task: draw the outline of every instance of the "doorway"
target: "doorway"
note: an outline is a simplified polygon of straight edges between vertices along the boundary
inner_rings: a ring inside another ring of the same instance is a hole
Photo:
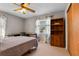
[[[37,36],[40,42],[46,43],[50,43],[50,18],[46,18],[44,19],[38,19],[36,22],[36,30]]]

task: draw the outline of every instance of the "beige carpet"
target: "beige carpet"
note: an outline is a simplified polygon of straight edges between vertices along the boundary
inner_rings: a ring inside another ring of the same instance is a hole
[[[68,50],[67,52],[65,48],[61,48],[48,45],[50,44],[41,43],[40,41],[38,48],[35,50],[30,51],[30,52],[25,54],[25,56],[69,56]]]

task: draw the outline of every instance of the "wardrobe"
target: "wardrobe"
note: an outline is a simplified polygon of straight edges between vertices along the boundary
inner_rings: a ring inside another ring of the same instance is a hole
[[[68,9],[67,12],[67,26],[68,24],[67,28],[68,32],[67,31],[68,35],[67,33],[68,39],[68,50],[70,54],[71,55],[75,56],[79,56],[79,3],[74,3],[70,4]]]

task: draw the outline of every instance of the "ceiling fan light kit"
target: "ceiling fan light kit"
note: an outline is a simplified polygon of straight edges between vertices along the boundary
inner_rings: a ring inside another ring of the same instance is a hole
[[[25,14],[27,13],[23,11],[23,14]]]
[[[30,4],[31,3],[22,3],[19,5],[20,4],[15,4],[21,7],[19,8],[18,8],[14,11],[19,11],[19,10],[24,14],[26,14],[26,10],[31,11],[29,12],[35,13],[35,10],[32,9],[28,7]]]

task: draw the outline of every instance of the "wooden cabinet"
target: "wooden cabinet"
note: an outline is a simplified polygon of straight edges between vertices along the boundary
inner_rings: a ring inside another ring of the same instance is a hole
[[[65,40],[64,35],[65,37],[64,32],[64,19],[63,18],[59,18],[57,19],[52,19],[51,22],[51,45],[54,46],[61,47],[65,47]]]
[[[70,4],[70,5],[67,12],[67,21],[68,23],[67,22],[68,26],[68,50],[70,54],[70,55],[74,55],[79,56],[79,3],[74,3]]]

